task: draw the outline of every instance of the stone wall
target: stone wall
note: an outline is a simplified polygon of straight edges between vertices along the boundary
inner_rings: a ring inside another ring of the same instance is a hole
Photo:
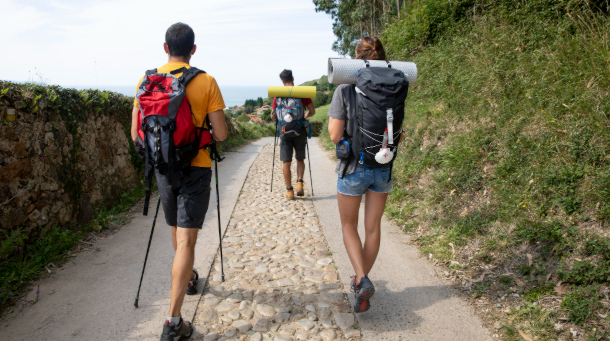
[[[133,145],[128,138],[132,98],[113,93],[90,90],[81,91],[28,84],[16,84],[0,81],[0,242],[11,229],[23,228],[30,240],[34,239],[47,227],[55,225],[61,226],[84,222],[90,219],[96,208],[109,205],[123,193],[139,183],[138,161],[133,151]]]

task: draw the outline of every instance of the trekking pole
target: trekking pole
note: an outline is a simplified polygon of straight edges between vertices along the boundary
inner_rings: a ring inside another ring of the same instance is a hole
[[[276,120],[276,125],[274,139],[274,149],[272,167],[272,172],[271,183],[271,187],[270,192],[272,192],[273,182],[274,167],[275,159],[275,153],[276,149],[277,141],[278,120]]]
[[[159,196],[155,214],[149,239],[145,258],[142,271],[138,289],[136,298],[134,304],[135,308],[138,308],[138,304],[140,291],[143,279],[145,269],[149,252],[154,231],[156,221],[159,210],[160,202],[161,204],[160,196]]]
[[[312,197],[314,194],[313,185],[311,169],[311,163],[309,154],[308,141],[306,141],[307,155],[308,163],[309,163],[310,181],[310,185],[312,193]]]
[[[216,148],[216,143],[214,140],[212,146],[214,156],[215,166],[215,180],[216,184],[217,202],[218,225],[219,237],[219,245],[220,253],[222,282],[225,282],[224,267],[223,260],[222,241],[221,221],[220,214],[219,185],[218,178],[218,169],[217,164],[225,158],[221,158]]]

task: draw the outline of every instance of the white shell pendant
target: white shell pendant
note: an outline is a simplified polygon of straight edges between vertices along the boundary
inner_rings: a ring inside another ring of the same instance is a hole
[[[380,164],[386,164],[392,161],[394,155],[393,151],[388,148],[388,143],[387,145],[388,137],[388,133],[387,129],[385,130],[383,140],[382,147],[379,152],[375,154],[375,160]]]

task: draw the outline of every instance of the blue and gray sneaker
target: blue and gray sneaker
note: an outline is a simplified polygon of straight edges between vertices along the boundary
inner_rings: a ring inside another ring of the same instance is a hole
[[[370,309],[370,304],[369,300],[375,294],[375,289],[372,283],[368,277],[362,277],[360,283],[357,285],[355,285],[355,278],[352,285],[354,291],[355,299],[354,312],[359,313],[364,312]]]
[[[163,327],[163,332],[160,338],[160,341],[174,341],[185,340],[191,337],[193,332],[193,328],[190,322],[181,319],[179,325],[175,325],[174,323],[170,323],[167,319]]]

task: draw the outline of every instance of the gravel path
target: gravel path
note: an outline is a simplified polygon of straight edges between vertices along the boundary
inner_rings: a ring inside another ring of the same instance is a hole
[[[274,191],[270,192],[270,171],[274,144],[269,144],[262,151],[251,167],[228,226],[223,242],[225,281],[221,283],[220,254],[217,255],[194,320],[197,333],[194,339],[209,341],[224,340],[271,340],[275,341],[298,340],[361,340],[361,334],[337,271],[307,188],[305,197],[290,201],[285,200],[281,163],[277,159],[275,165]],[[293,163],[293,184],[296,180]]]

